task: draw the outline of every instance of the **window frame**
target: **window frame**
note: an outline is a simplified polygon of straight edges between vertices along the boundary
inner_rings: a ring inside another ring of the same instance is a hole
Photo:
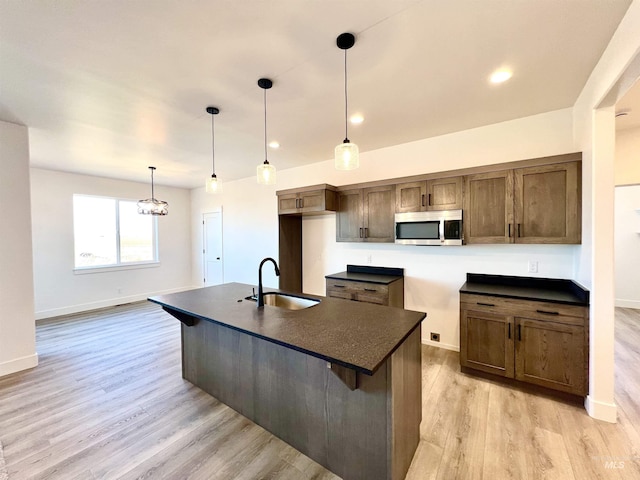
[[[152,216],[152,245],[153,259],[151,260],[136,262],[121,262],[120,221],[120,202],[127,202],[136,204],[139,201],[126,198],[101,195],[77,194],[73,194],[72,204],[76,197],[83,197],[105,199],[114,201],[115,215],[115,226],[116,260],[116,264],[80,266],[76,266],[76,251],[75,247],[76,243],[76,237],[75,232],[76,222],[75,209],[73,209],[73,241],[74,245],[73,264],[73,270],[74,274],[85,274],[117,271],[156,267],[160,266],[159,249],[158,222],[156,216]]]

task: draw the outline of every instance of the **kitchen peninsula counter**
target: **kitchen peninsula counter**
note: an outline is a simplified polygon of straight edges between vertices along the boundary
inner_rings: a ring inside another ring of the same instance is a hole
[[[421,418],[421,374],[420,325],[426,313],[301,294],[321,300],[319,304],[300,310],[291,310],[267,305],[257,309],[255,301],[244,299],[252,293],[252,285],[231,283],[149,298],[182,322],[182,347],[183,377],[237,411],[257,423],[344,479],[379,479],[400,480],[405,476],[418,443]]]

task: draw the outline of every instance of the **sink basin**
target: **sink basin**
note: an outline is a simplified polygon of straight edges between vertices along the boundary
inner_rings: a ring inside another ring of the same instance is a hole
[[[302,297],[286,294],[272,292],[264,294],[264,304],[266,305],[278,307],[292,310],[296,310],[308,308],[318,304],[321,300]],[[251,300],[251,297],[247,298]]]

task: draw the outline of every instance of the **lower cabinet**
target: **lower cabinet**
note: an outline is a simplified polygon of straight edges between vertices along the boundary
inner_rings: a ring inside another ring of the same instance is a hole
[[[553,389],[583,396],[587,394],[588,366],[588,311],[587,307],[468,294],[460,294],[460,360],[461,366]]]
[[[384,284],[347,280],[341,280],[326,278],[326,296],[330,297],[394,307],[404,308],[404,279],[399,279],[388,284]]]

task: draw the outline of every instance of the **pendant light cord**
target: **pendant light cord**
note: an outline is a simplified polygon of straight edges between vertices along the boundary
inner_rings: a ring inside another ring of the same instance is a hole
[[[214,119],[215,115],[213,114],[211,115],[212,121],[212,174],[215,175],[215,148]]]
[[[348,123],[347,119],[348,115],[348,107],[347,84],[347,48],[344,51],[344,83],[345,105],[345,141],[348,141]]]
[[[267,114],[266,93],[266,89],[264,89],[264,144],[265,158],[265,162],[268,162],[267,155]]]

